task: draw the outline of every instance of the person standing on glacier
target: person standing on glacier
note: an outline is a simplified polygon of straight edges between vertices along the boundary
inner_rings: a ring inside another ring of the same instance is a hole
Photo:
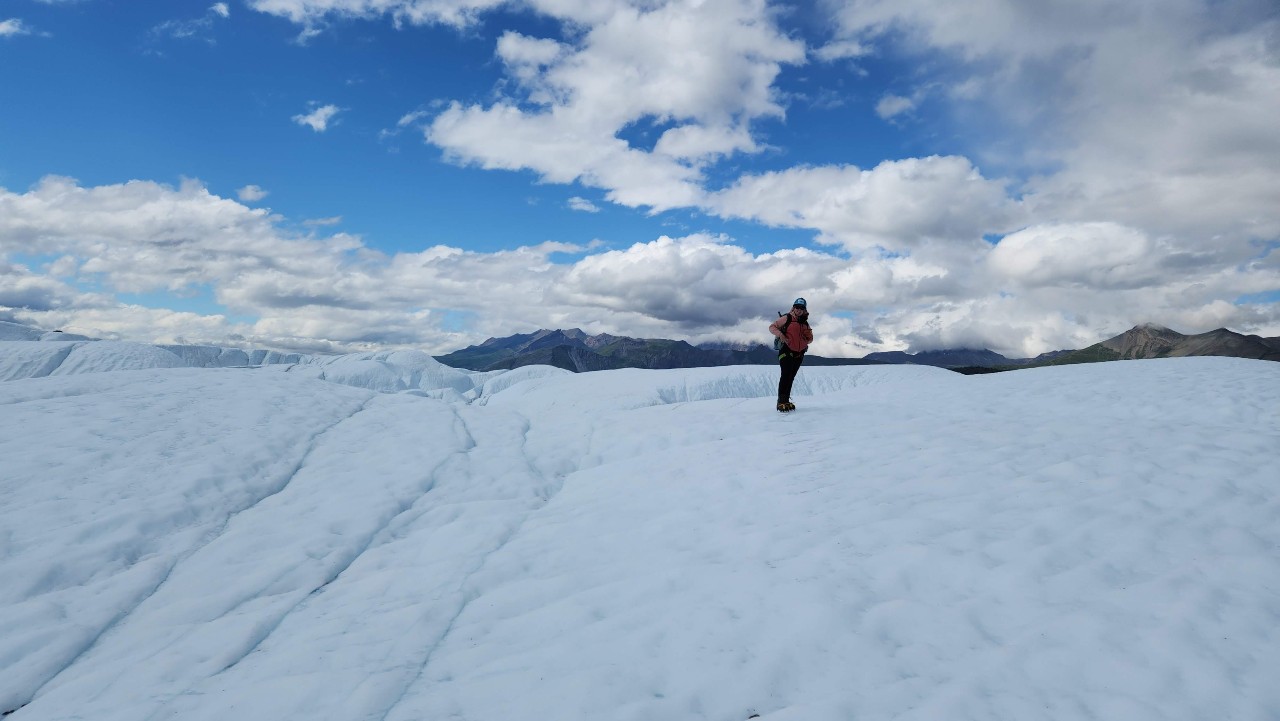
[[[793,382],[804,360],[804,355],[813,339],[813,333],[808,321],[807,301],[803,298],[796,298],[790,311],[771,324],[769,330],[776,338],[774,346],[779,352],[780,375],[778,394],[777,410],[784,412],[795,410],[795,406],[790,399]]]

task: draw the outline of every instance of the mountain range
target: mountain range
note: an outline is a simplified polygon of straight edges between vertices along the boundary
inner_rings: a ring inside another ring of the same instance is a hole
[[[451,367],[479,371],[507,370],[532,365],[546,365],[576,372],[622,368],[668,369],[741,365],[775,365],[776,351],[762,344],[714,342],[695,346],[683,341],[663,339],[640,339],[606,334],[590,335],[579,329],[550,330],[490,339],[481,344],[434,358]],[[1114,337],[1082,349],[1053,351],[1033,358],[1009,358],[988,349],[943,349],[911,354],[899,351],[872,353],[863,358],[828,358],[811,355],[806,358],[806,366],[857,365],[920,365],[946,368],[963,373],[981,373],[1032,367],[1133,359],[1196,356],[1221,356],[1280,361],[1280,337],[1245,335],[1223,328],[1199,334],[1186,335],[1158,325],[1142,324]],[[176,356],[172,361],[184,365],[220,367],[302,362],[303,355],[271,351],[191,346],[156,346]],[[0,319],[0,340],[91,341],[88,337],[57,331],[48,331]]]
[[[623,368],[667,369],[740,365],[763,365],[777,363],[777,352],[765,345],[711,344],[695,346],[683,341],[663,339],[639,339],[605,334],[589,335],[577,328],[565,330],[540,330],[534,333],[489,339],[478,345],[436,357],[441,362],[454,367],[478,371],[507,370],[529,365],[550,365],[577,372]],[[877,361],[865,359],[839,359],[810,356],[805,360],[808,365],[875,365]]]
[[[763,365],[776,363],[776,352],[762,344],[711,343],[695,346],[683,341],[663,339],[640,339],[606,334],[590,335],[577,328],[566,330],[546,330],[500,338],[491,338],[483,343],[435,358],[449,366],[479,371],[505,370],[530,365],[549,365],[577,372],[622,368],[664,369],[736,365]],[[1054,351],[1032,358],[1010,358],[989,349],[944,349],[911,354],[900,351],[872,353],[861,359],[826,358],[812,355],[806,358],[806,365],[858,365],[909,364],[942,367],[970,374],[1019,368],[1132,359],[1193,356],[1225,356],[1280,361],[1280,338],[1245,335],[1222,328],[1202,334],[1186,335],[1158,325],[1142,324],[1114,337],[1083,349]]]
[[[1241,334],[1222,328],[1200,334],[1186,335],[1158,325],[1144,324],[1135,327],[1124,333],[1086,348],[1060,355],[1030,365],[1058,365],[1117,360],[1198,356],[1221,356],[1280,361],[1280,337],[1265,337]]]

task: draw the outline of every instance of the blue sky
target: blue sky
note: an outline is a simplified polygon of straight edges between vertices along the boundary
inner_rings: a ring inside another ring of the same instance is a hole
[[[5,114],[0,120],[3,137],[24,139],[5,152],[4,184],[25,189],[52,172],[95,186],[143,177],[173,183],[181,177],[199,178],[211,191],[230,198],[245,185],[258,185],[272,193],[263,204],[293,220],[343,217],[343,226],[382,250],[410,250],[441,242],[485,251],[553,241],[584,244],[596,238],[625,246],[671,230],[737,230],[755,250],[779,244],[719,221],[676,209],[653,217],[644,212],[610,212],[598,189],[538,183],[533,172],[479,172],[449,162],[413,128],[393,134],[401,117],[448,101],[485,102],[505,79],[493,49],[503,31],[559,33],[559,29],[523,11],[501,12],[463,30],[440,25],[396,25],[389,17],[336,23],[303,43],[296,42],[300,29],[286,20],[229,2],[225,19],[206,3],[82,1],[70,4],[29,3],[29,23],[52,37],[5,44],[6,64],[40,71],[16,77],[5,89],[6,106],[41,110]],[[788,68],[777,84],[779,93],[797,95],[788,105],[789,122],[761,122],[760,135],[776,149],[735,159],[734,170],[783,168],[802,163],[844,162],[873,165],[881,159],[947,151],[949,144],[923,139],[877,117],[871,105],[892,81],[893,70],[882,66],[866,78],[844,65]],[[311,130],[290,119],[326,104],[340,108],[323,133]],[[798,97],[810,86],[848,88],[833,107]],[[636,146],[652,146],[658,133],[650,120],[619,132]],[[603,211],[588,219],[568,207],[571,197],[585,198]],[[813,22],[796,17],[789,26],[793,32],[813,31]]]
[[[1280,148],[1272,119],[1280,115],[1280,22],[1268,2],[1000,2],[963,10],[926,0],[821,2],[566,0],[230,0],[216,3],[89,0],[11,0],[0,15],[0,313],[30,322],[112,337],[327,350],[409,346],[440,352],[498,335],[549,327],[698,340],[763,338],[762,322],[800,293],[816,301],[820,352],[856,356],[872,350],[982,346],[1017,355],[1086,344],[1144,321],[1194,333],[1220,326],[1278,336]]]

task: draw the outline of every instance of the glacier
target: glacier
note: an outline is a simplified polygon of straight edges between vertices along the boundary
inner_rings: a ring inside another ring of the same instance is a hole
[[[10,331],[0,345],[0,709],[12,721],[180,719],[553,719],[833,721],[851,719],[1273,719],[1280,716],[1280,478],[1280,364],[1229,358],[1185,358],[1046,368],[970,377],[924,366],[803,368],[792,415],[772,410],[777,369],[755,366],[578,374],[537,366],[492,373],[457,371],[413,350],[328,357],[70,339]]]

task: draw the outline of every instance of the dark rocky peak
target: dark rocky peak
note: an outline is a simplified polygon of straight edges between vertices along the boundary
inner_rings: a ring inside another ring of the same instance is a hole
[[[1210,355],[1229,356],[1270,360],[1280,360],[1280,345],[1275,344],[1272,340],[1253,335],[1243,335],[1224,328],[1220,328],[1206,333],[1187,337],[1180,345],[1175,355]]]
[[[1157,324],[1146,323],[1135,327],[1117,336],[1102,342],[1100,345],[1119,354],[1123,358],[1146,358],[1165,356],[1187,336]]]
[[[591,337],[580,329],[576,328],[567,329],[541,330],[533,335],[534,340],[550,339],[580,343]]]
[[[1013,361],[1002,355],[988,349],[938,349],[909,354],[901,351],[877,352],[868,354],[864,359],[881,363],[926,365],[946,368],[980,366],[994,367],[1012,364]]]
[[[1143,324],[1097,345],[1114,352],[1122,359],[1133,359],[1194,356],[1226,356],[1270,360],[1280,360],[1280,349],[1270,343],[1267,339],[1256,336],[1246,336],[1224,328],[1194,335],[1185,335],[1157,325]]]
[[[579,348],[586,348],[585,339],[589,337],[581,330],[574,328],[567,330],[541,330],[529,337],[527,341],[515,346],[515,350],[523,352],[562,345]]]

